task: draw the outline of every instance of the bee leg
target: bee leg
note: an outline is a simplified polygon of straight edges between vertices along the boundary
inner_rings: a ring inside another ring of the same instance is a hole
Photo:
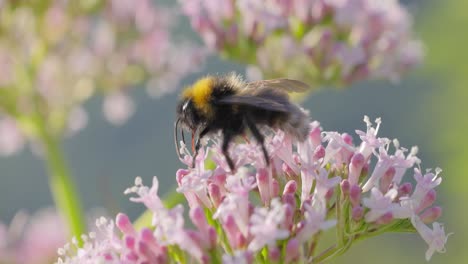
[[[222,152],[225,157],[231,172],[234,172],[234,163],[230,157],[229,154],[228,150],[229,144],[233,138],[234,135],[232,133],[225,131],[224,130],[223,135]]]
[[[269,156],[265,147],[264,142],[264,137],[260,132],[255,124],[248,115],[244,120],[248,127],[251,131],[254,137],[261,146],[265,161],[267,165],[268,167],[269,165]]]
[[[209,131],[209,127],[205,127],[199,134],[197,138],[196,139],[195,144],[193,157],[192,164],[192,168],[196,167],[195,166],[196,157],[197,157],[199,150],[201,146],[201,140]]]

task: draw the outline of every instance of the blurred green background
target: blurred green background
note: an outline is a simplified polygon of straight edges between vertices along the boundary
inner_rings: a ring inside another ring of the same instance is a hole
[[[435,254],[430,263],[468,263],[468,250],[464,249],[468,242],[468,227],[464,225],[464,217],[468,217],[468,163],[468,91],[466,87],[468,80],[468,1],[461,0],[431,1],[403,1],[415,17],[416,31],[426,46],[426,59],[422,67],[405,78],[399,83],[375,82],[360,83],[346,90],[323,89],[312,96],[303,104],[321,124],[325,130],[335,130],[347,132],[354,135],[354,129],[364,129],[363,116],[382,117],[381,136],[399,139],[402,146],[418,145],[423,168],[441,167],[443,180],[438,193],[438,204],[445,209],[441,221],[445,223],[446,232],[455,232],[448,241],[446,254]],[[160,178],[160,194],[170,193],[175,185],[175,172],[181,165],[177,160],[172,139],[173,122],[177,95],[173,94],[158,100],[150,99],[142,89],[135,89],[132,94],[137,104],[136,114],[123,126],[116,128],[104,120],[101,109],[102,98],[94,98],[85,105],[90,114],[90,120],[87,128],[64,142],[65,151],[86,209],[105,208],[110,216],[122,210],[135,219],[143,210],[141,206],[133,204],[122,194],[125,189],[133,184],[134,176],[141,176],[148,184],[154,174]],[[52,198],[49,192],[46,173],[42,162],[27,149],[14,156],[0,159],[0,220],[8,224],[18,209],[26,209],[30,212],[52,205]],[[392,234],[359,243],[340,259],[338,263],[424,263],[424,253],[427,247],[417,234]],[[235,71],[244,72],[244,67],[211,57],[204,72],[184,79],[182,83],[186,85],[202,74]]]

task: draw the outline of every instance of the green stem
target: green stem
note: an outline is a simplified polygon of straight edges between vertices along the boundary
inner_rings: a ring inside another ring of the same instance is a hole
[[[319,254],[315,257],[313,257],[311,262],[308,263],[321,263],[329,257],[337,252],[337,251],[341,249],[336,246],[338,245],[334,245],[326,249],[321,253]]]
[[[317,256],[318,257],[313,258],[313,263],[324,263],[335,257],[343,254],[348,251],[352,244],[352,243],[360,241],[369,238],[385,233],[394,228],[394,226],[400,224],[397,221],[396,223],[377,229],[371,232],[365,231],[358,233],[353,234],[355,235],[350,235],[346,238],[347,242],[343,245],[335,245],[327,249]]]
[[[309,252],[307,254],[308,257],[310,257],[314,255],[316,249],[321,236],[323,232],[321,231],[320,231],[314,235],[310,246],[309,248]]]
[[[317,256],[318,257],[313,258],[313,263],[325,263],[331,259],[337,256],[339,256],[343,254],[350,248],[353,241],[353,238],[349,238],[347,242],[343,246],[339,247],[335,245],[327,249]]]
[[[337,224],[336,231],[336,235],[337,243],[338,247],[342,247],[345,243],[345,237],[344,233],[345,223],[345,215],[343,215],[343,209],[342,202],[342,197],[340,188],[337,188],[337,193],[336,210]]]
[[[72,235],[76,237],[80,241],[81,236],[85,231],[85,223],[83,210],[75,186],[73,182],[58,140],[49,134],[42,122],[39,122],[39,133],[44,147],[49,174],[49,183],[55,204],[58,210],[65,219]]]

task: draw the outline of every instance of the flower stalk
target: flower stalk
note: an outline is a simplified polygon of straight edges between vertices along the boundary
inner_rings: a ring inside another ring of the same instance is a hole
[[[64,218],[70,230],[71,235],[79,239],[86,229],[84,214],[76,186],[71,176],[69,168],[66,162],[65,157],[58,139],[49,133],[42,119],[38,117],[37,121],[38,131],[38,136],[43,148],[48,170],[49,182],[50,190],[52,194],[54,202],[59,212]]]

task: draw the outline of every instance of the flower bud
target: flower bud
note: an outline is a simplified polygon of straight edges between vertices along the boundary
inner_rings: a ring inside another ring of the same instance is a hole
[[[355,207],[359,205],[360,205],[361,193],[362,192],[361,188],[357,185],[352,185],[350,189],[350,191],[349,195],[351,204]]]
[[[132,224],[127,215],[123,214],[124,213],[119,213],[116,217],[116,224],[118,228],[122,231],[122,233],[130,235],[136,235],[136,232]]]
[[[295,260],[299,257],[299,247],[300,245],[298,240],[294,238],[293,238],[289,240],[286,246],[285,261],[287,263],[291,262]]]
[[[272,189],[271,187],[272,194],[271,192],[273,198],[274,197],[278,197],[279,195],[279,184],[277,180],[276,179],[272,179]]]
[[[221,192],[219,186],[213,183],[210,183],[208,186],[208,192],[212,202],[213,206],[216,208],[219,206],[222,200]]]
[[[271,199],[270,180],[268,171],[264,168],[262,168],[257,170],[256,178],[257,180],[257,184],[260,194],[263,204],[268,204]]]
[[[351,185],[353,185],[358,184],[362,169],[364,165],[364,156],[360,153],[355,153],[352,157],[350,162],[349,169],[348,179]]]
[[[202,232],[207,232],[208,227],[203,210],[201,207],[197,206],[190,209],[189,215],[194,225]]]
[[[392,222],[394,218],[393,219],[393,214],[390,212],[388,212],[384,214],[378,219],[376,221],[377,224],[384,225],[388,224]]]
[[[353,207],[352,212],[352,219],[356,221],[360,221],[363,217],[364,215],[364,211],[363,207],[362,207],[358,205],[358,206]]]
[[[413,189],[413,187],[411,183],[409,182],[407,182],[399,186],[398,191],[398,197],[405,197],[412,193]]]
[[[430,189],[432,190],[429,190],[421,201],[417,209],[416,210],[417,213],[421,212],[421,211],[430,206],[435,202],[437,195],[436,191],[434,189]]]
[[[296,181],[292,180],[291,180],[287,182],[284,188],[283,195],[288,193],[289,194],[293,194],[295,193],[297,189],[297,185]]]
[[[396,171],[394,167],[390,167],[384,174],[381,178],[380,181],[380,189],[382,193],[386,193],[389,189],[391,185],[393,179],[395,175]]]
[[[431,223],[435,221],[441,216],[442,212],[442,208],[438,206],[434,206],[425,210],[420,216],[420,218],[423,222],[427,224]]]
[[[350,182],[346,179],[344,179],[340,184],[341,190],[344,196],[349,195],[350,190],[351,186],[350,188]]]
[[[288,194],[284,194],[282,198],[282,202],[285,204],[287,204],[291,206],[292,208],[296,208],[296,200],[294,194],[286,193]]]
[[[280,260],[281,256],[281,252],[278,247],[274,246],[270,247],[269,248],[269,252],[268,250],[269,256],[269,260],[273,262],[278,262]]]
[[[319,147],[318,145],[314,151],[313,156],[313,160],[316,161],[320,160],[321,159],[325,156],[326,152],[324,147],[321,145],[319,145]]]

